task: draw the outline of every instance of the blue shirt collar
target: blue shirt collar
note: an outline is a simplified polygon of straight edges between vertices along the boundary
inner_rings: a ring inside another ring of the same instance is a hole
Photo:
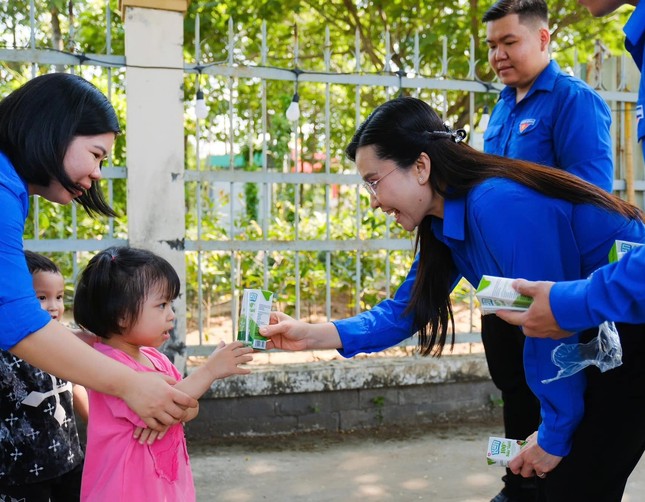
[[[443,236],[455,240],[463,241],[465,237],[466,207],[466,196],[458,196],[456,197],[446,198],[444,201],[444,216],[442,222],[443,224],[441,230]],[[434,222],[438,222],[436,218]],[[436,225],[434,230],[437,230]]]
[[[529,97],[536,92],[539,91],[551,92],[554,88],[557,77],[561,71],[559,66],[553,59],[549,63],[537,78],[524,98],[525,99]],[[515,106],[516,94],[516,89],[513,87],[507,86],[500,92],[500,99],[502,99],[511,106]]]

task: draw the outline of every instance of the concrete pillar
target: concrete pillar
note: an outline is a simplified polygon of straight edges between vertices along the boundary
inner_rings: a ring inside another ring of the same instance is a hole
[[[186,265],[184,251],[185,223],[184,166],[183,21],[189,0],[120,0],[119,4],[125,25],[126,87],[127,111],[126,135],[127,153],[127,198],[129,242],[132,247],[146,248],[166,258],[175,268],[181,279],[181,295],[175,302],[177,317],[176,337],[184,343],[186,334]],[[186,360],[175,356],[175,364],[182,370]]]

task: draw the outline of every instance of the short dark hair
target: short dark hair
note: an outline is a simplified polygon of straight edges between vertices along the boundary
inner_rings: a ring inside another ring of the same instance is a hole
[[[534,19],[548,23],[548,8],[545,0],[498,0],[483,14],[482,22],[485,23],[497,20],[512,14],[517,14],[521,22],[525,22],[528,19]]]
[[[27,265],[29,271],[32,275],[38,272],[48,272],[61,274],[59,267],[50,259],[38,253],[32,251],[26,250],[24,252]]]
[[[171,264],[163,258],[147,250],[127,247],[110,247],[95,255],[81,274],[75,293],[73,310],[75,322],[83,328],[102,338],[108,338],[115,334],[120,334],[135,323],[150,292],[155,287],[160,287],[164,296],[172,301],[180,295],[180,279]]]
[[[4,98],[0,103],[0,150],[5,153],[22,179],[29,184],[48,186],[53,179],[58,180],[64,188],[73,193],[79,190],[66,174],[64,167],[64,158],[70,144],[75,137],[99,135],[111,132],[117,135],[120,131],[117,116],[106,96],[91,83],[77,75],[62,73],[51,73],[34,78]],[[75,199],[91,216],[95,213],[116,216],[105,200],[97,183],[93,182],[91,188]]]

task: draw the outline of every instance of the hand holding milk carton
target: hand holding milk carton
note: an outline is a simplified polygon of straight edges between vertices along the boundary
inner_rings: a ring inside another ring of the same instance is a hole
[[[268,339],[259,334],[259,327],[268,325],[270,321],[270,316],[274,294],[270,291],[255,289],[244,289],[239,320],[237,340],[241,341],[254,349],[265,351]]]

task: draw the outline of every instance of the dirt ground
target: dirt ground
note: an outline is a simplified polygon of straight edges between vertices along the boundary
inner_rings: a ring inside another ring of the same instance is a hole
[[[494,424],[468,424],[455,426],[437,426],[411,431],[390,429],[342,434],[311,434],[274,438],[241,438],[221,440],[212,444],[188,444],[199,502],[266,502],[395,501],[488,502],[501,488],[502,467],[486,465],[485,458],[488,436],[502,434],[501,426]],[[623,502],[639,502],[645,499],[645,460],[642,460],[629,480]]]

